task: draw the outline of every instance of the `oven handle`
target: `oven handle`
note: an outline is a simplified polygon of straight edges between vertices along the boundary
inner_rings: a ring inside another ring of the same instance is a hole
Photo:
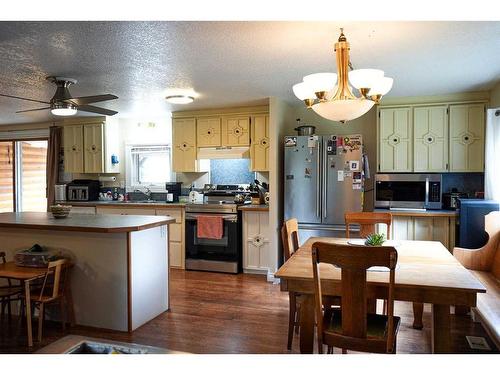
[[[210,216],[222,216],[223,220],[226,221],[234,222],[238,222],[238,215],[234,215],[209,215]],[[208,216],[208,215],[198,214],[194,214],[190,213],[192,214],[186,214],[185,216],[185,220],[196,220],[198,216]]]

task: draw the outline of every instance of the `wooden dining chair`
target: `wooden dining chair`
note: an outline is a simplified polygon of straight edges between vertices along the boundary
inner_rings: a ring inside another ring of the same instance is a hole
[[[5,315],[5,309],[7,309],[7,314],[9,322],[12,316],[11,309],[11,302],[18,301],[20,300],[23,290],[21,285],[12,285],[12,280],[7,279],[7,285],[0,286],[0,316],[2,320]],[[6,263],[6,252],[0,252],[0,260],[2,264]]]
[[[60,259],[55,261],[49,262],[45,274],[40,277],[24,281],[28,283],[37,280],[43,280],[41,284],[37,286],[30,296],[30,302],[33,307],[39,309],[38,320],[38,341],[42,341],[42,328],[46,310],[45,307],[50,304],[59,304],[60,311],[63,330],[64,331],[67,322],[68,308],[72,308],[72,306],[66,306],[66,294],[69,288],[69,261],[66,259]],[[26,310],[27,319],[31,319],[31,311]],[[26,301],[24,301],[24,306],[26,306]],[[29,331],[29,336],[31,336]]]
[[[390,232],[392,221],[392,216],[390,213],[380,212],[345,212],[344,216],[345,220],[346,232],[346,238],[350,238],[351,225],[356,224],[360,225],[360,232],[359,234],[361,238],[365,238],[370,234],[375,232],[375,224],[387,224],[387,239],[390,239]]]
[[[397,250],[393,247],[373,247],[353,246],[319,242],[315,242],[312,246],[312,258],[315,298],[315,309],[317,328],[318,352],[323,354],[323,345],[328,345],[328,353],[333,353],[333,347],[341,348],[344,354],[349,350],[378,353],[396,353],[396,340],[400,322],[400,318],[394,315],[394,296],[395,270],[397,262]],[[372,314],[367,312],[367,269],[373,266],[388,267],[388,308],[387,315]],[[337,266],[341,269],[341,293],[342,303],[340,308],[327,309],[323,311],[323,301],[320,268],[321,263]]]
[[[281,229],[281,234],[285,261],[291,258],[298,249],[300,245],[299,244],[298,224],[297,219],[293,218],[284,222]],[[294,329],[297,334],[299,329],[300,306],[299,295],[294,292],[289,292],[289,314],[288,337],[288,342],[287,346],[288,350],[291,350],[293,339]]]

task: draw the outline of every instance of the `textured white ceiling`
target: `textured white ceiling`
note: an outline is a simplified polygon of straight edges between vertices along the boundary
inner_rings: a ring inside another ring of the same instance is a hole
[[[119,116],[159,116],[173,110],[259,104],[268,96],[276,96],[293,103],[298,103],[290,87],[308,73],[336,70],[333,46],[342,25],[351,46],[351,59],[355,68],[380,68],[396,80],[390,96],[433,95],[490,89],[500,77],[500,22],[35,22],[0,22],[0,93],[47,100],[53,96],[54,87],[44,79],[47,75],[55,75],[74,78],[80,82],[70,89],[74,96],[109,93],[117,95],[119,99],[101,105],[119,111]],[[41,121],[53,118],[48,111],[25,114],[14,114],[18,110],[36,108],[38,104],[0,97],[0,124]],[[171,87],[194,88],[200,95],[194,103],[186,106],[168,104],[164,99],[166,90]]]

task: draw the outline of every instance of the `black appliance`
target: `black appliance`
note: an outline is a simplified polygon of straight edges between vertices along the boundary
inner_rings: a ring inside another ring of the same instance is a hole
[[[442,200],[443,202],[443,208],[446,209],[453,210],[458,208],[458,200],[461,198],[468,198],[468,194],[463,192],[458,192],[456,188],[453,188],[451,192],[445,193],[444,192]]]
[[[459,217],[457,221],[457,231],[458,237],[457,241],[457,246],[470,249],[476,249],[485,245],[488,240],[488,235],[485,231],[485,216],[492,211],[498,211],[500,208],[499,202],[491,200],[473,199],[458,199],[458,211]]]
[[[71,183],[67,184],[67,201],[95,201],[99,199],[100,183],[98,180],[77,179],[79,180],[73,180]]]
[[[168,192],[173,194],[173,198],[172,202],[176,203],[179,202],[179,197],[181,194],[181,188],[182,182],[167,182],[165,186],[165,188]]]
[[[441,174],[376,174],[375,179],[375,207],[379,208],[400,209],[442,209],[441,195],[442,179]]]
[[[186,205],[185,226],[185,246],[186,250],[185,263],[186,270],[196,270],[232,273],[238,273],[242,271],[242,224],[241,213],[238,209],[238,204],[234,203],[235,195],[247,191],[248,187],[239,185],[206,185],[204,189],[204,203],[190,203]],[[223,217],[223,235],[221,239],[215,239],[197,238],[197,218],[202,215],[219,216]]]

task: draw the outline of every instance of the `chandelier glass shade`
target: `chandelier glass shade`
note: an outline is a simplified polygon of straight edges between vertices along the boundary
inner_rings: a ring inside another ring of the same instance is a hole
[[[335,46],[337,73],[316,73],[305,76],[301,83],[295,84],[292,88],[295,95],[314,111],[321,116],[330,120],[344,122],[357,118],[363,115],[379,102],[382,96],[388,93],[392,87],[393,79],[385,76],[383,70],[373,69],[359,69],[349,71],[350,64],[349,55],[350,47],[341,28],[341,34]],[[359,96],[353,95],[353,87],[359,91]]]

